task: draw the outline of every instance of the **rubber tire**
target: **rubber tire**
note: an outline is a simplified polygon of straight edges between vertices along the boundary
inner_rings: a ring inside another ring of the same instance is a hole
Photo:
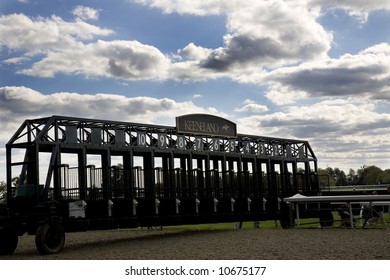
[[[35,236],[35,242],[37,250],[43,255],[48,254],[52,254],[60,252],[63,249],[65,241],[65,233],[63,227],[58,223],[51,225],[47,223],[42,225],[37,228]]]
[[[5,230],[5,229],[0,231],[0,255],[10,255],[14,253],[18,244],[18,237],[16,233],[14,231],[10,230]]]

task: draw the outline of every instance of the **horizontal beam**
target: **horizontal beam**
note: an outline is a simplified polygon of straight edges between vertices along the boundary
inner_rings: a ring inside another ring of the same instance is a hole
[[[295,203],[307,203],[314,202],[312,203],[323,202],[360,202],[383,201],[390,201],[390,195],[356,195],[334,196],[311,196],[295,195],[295,196],[284,198],[283,199],[284,202]]]

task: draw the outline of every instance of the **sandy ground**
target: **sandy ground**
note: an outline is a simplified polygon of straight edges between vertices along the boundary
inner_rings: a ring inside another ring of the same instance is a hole
[[[76,260],[83,259],[96,260],[107,259],[134,260],[138,259],[151,260],[166,260],[175,259],[186,260],[195,259],[206,260],[210,259],[217,260],[221,259],[226,260],[234,259],[249,260],[259,259],[268,260],[379,260],[383,259],[390,260],[390,228],[382,229],[346,229],[336,228],[324,229],[318,228],[308,229],[298,228],[285,230],[281,229],[204,230],[174,230],[166,229],[160,230],[142,229],[134,229],[84,232],[78,233],[67,233],[64,250],[57,254],[51,255],[40,255],[35,247],[34,236],[25,235],[19,238],[19,244],[14,254],[10,256],[0,256],[0,259],[19,260],[41,260],[45,259],[62,260]]]

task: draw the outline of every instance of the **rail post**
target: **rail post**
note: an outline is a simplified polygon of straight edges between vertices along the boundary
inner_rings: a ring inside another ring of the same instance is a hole
[[[199,212],[199,210],[200,200],[196,198],[195,201],[195,211],[197,215]]]
[[[155,200],[155,214],[158,215],[159,213],[160,200],[156,199]]]
[[[217,201],[219,200],[215,198],[213,199],[214,205],[214,211],[216,214],[217,210],[217,206],[219,201]]]
[[[133,206],[133,210],[132,208],[133,212],[133,215],[136,216],[137,215],[137,211],[138,201],[135,199],[132,200]]]
[[[175,200],[176,204],[176,214],[179,214],[179,208],[181,203],[182,202],[178,199]]]
[[[111,217],[112,215],[112,209],[114,205],[114,204],[112,200],[108,200],[108,216]]]
[[[252,201],[248,196],[247,201],[247,209],[249,213],[251,210],[251,205]]]
[[[231,201],[231,212],[234,212],[234,206],[235,202],[234,198],[231,198],[230,203]]]

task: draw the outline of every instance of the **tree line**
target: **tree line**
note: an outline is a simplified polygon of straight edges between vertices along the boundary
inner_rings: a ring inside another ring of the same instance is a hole
[[[342,170],[336,167],[337,168],[328,167],[324,169],[318,168],[318,175],[327,175],[329,179],[329,186],[335,186],[358,185],[371,185],[386,184],[390,184],[390,169],[383,170],[375,165],[369,166],[365,165],[355,171],[354,169],[349,169],[348,173],[346,173]]]

